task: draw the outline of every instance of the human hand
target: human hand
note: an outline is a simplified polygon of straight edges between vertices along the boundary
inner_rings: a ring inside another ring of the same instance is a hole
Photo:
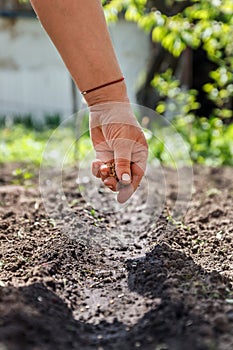
[[[114,102],[95,105],[90,107],[90,131],[91,137],[96,154],[96,159],[92,164],[92,172],[94,176],[101,178],[104,184],[113,191],[118,191],[117,199],[121,204],[127,201],[137,188],[145,172],[148,155],[148,146],[144,134],[133,113],[129,103]]]

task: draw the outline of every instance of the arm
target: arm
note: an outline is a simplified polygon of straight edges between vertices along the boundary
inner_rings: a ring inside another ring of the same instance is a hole
[[[111,41],[104,16],[100,0],[30,0],[42,24],[61,55],[74,80],[81,91],[89,89],[120,78],[122,74]],[[85,97],[89,106],[110,101],[119,101],[124,102],[128,101],[125,83],[121,82],[107,87],[86,95]]]
[[[122,74],[110,38],[100,0],[30,0],[42,24],[60,53],[75,82],[81,91],[85,91],[121,78]],[[96,90],[85,95],[85,99],[90,107],[90,131],[92,140],[96,153],[96,159],[93,163],[92,171],[94,176],[101,178],[105,185],[114,191],[118,191],[118,201],[123,203],[131,196],[138,186],[144,174],[148,154],[147,145],[144,135],[133,114],[128,98],[125,83],[122,81],[115,84]],[[106,169],[106,163],[115,163],[116,178],[111,177],[109,168]]]

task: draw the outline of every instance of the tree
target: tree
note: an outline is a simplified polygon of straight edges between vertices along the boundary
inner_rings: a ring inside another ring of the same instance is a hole
[[[206,69],[201,73],[200,77],[207,74],[201,81],[201,84],[196,82],[196,85],[189,81],[189,88],[198,87],[198,95],[192,89],[184,95],[194,96],[196,94],[196,100],[202,96],[207,97],[210,102],[210,106],[215,107],[208,109],[209,116],[214,115],[224,118],[232,118],[233,80],[233,42],[231,38],[233,37],[233,4],[232,0],[192,0],[188,1],[176,0],[169,0],[165,1],[155,0],[103,0],[106,17],[108,22],[117,21],[119,14],[123,13],[126,20],[135,22],[146,32],[151,35],[152,40],[155,44],[154,57],[148,70],[147,78],[143,87],[144,90],[144,103],[146,100],[146,94],[150,92],[152,88],[156,89],[159,94],[159,99],[156,100],[157,110],[161,113],[164,108],[164,102],[160,103],[161,99],[169,95],[170,90],[169,86],[182,84],[181,77],[177,81],[176,74],[181,60],[186,63],[190,58],[190,50],[193,52],[192,57],[198,61],[201,55],[203,56],[202,60],[206,65]],[[190,109],[197,109],[201,107],[200,102],[204,99],[199,99],[199,105],[193,100],[193,105],[190,105]],[[181,98],[178,93],[176,97]],[[163,61],[163,68],[161,64]]]

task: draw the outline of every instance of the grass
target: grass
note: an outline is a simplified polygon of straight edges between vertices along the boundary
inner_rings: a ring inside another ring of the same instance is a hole
[[[77,144],[75,136],[74,129],[68,126],[63,128],[51,129],[38,131],[27,127],[22,124],[18,124],[8,128],[0,128],[0,163],[7,163],[16,162],[30,164],[34,166],[39,167],[43,158],[44,151],[48,152],[52,150],[56,153],[56,158],[63,157],[65,152],[65,163],[74,163],[79,159],[83,159],[87,151],[91,149],[90,139],[86,136],[82,137],[81,141]],[[15,174],[20,176],[21,174]]]
[[[10,128],[0,128],[0,163],[15,162],[21,162],[30,163],[38,167],[41,161],[44,148],[48,140],[51,135],[51,130],[40,132],[33,130],[22,125],[16,125]]]
[[[182,137],[182,145],[177,147],[177,141],[173,136],[162,130],[158,132],[159,137],[153,137],[153,133],[147,131],[146,134],[150,149],[150,161],[158,160],[163,164],[173,166],[177,164],[187,152],[183,152],[183,146],[188,150],[188,160],[194,163],[199,163],[210,166],[233,165],[233,124],[225,125],[215,118],[210,120],[204,119],[189,120],[179,119],[173,122],[174,129],[178,135]],[[2,125],[0,128],[0,163],[5,163],[14,162],[30,164],[36,167],[40,166],[45,148],[51,159],[52,165],[54,155],[59,159],[64,159],[65,163],[73,164],[82,161],[90,155],[93,149],[91,143],[88,133],[86,131],[77,143],[76,138],[76,132],[73,125],[66,125],[63,127],[57,127],[60,121],[56,120],[57,125],[48,124],[47,128],[35,128],[30,124],[19,122],[7,127]],[[16,181],[31,175],[23,172],[15,174]],[[169,153],[168,149],[167,138],[172,146],[172,152]]]

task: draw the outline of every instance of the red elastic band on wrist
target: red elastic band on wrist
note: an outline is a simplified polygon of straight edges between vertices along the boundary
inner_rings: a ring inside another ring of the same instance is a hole
[[[124,80],[126,78],[122,77],[119,79],[115,80],[108,83],[103,84],[94,88],[84,91],[81,92],[82,95],[86,95],[86,94],[102,88],[110,85],[118,83]]]

